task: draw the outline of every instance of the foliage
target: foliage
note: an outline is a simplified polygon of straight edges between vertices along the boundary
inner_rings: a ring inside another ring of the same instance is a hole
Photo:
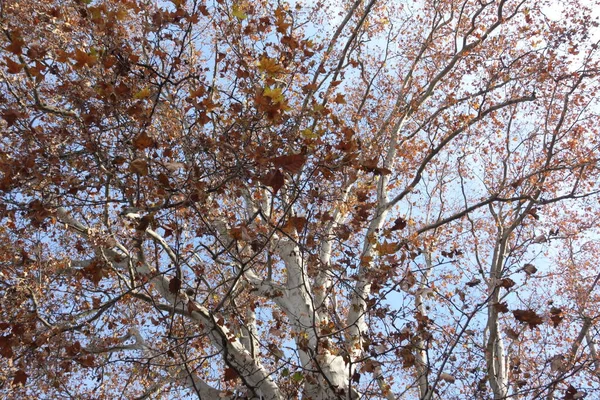
[[[597,352],[600,267],[598,234],[599,168],[597,23],[584,0],[556,4],[530,0],[316,1],[204,0],[6,0],[0,3],[0,331],[0,393],[6,398],[33,398],[372,399],[579,398],[598,395],[600,362]]]

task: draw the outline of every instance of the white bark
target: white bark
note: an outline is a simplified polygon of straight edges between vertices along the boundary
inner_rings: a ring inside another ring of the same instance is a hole
[[[414,341],[415,352],[417,380],[420,395],[420,399],[427,400],[432,398],[433,393],[428,382],[429,365],[427,357],[425,341],[419,334]],[[426,288],[425,284],[427,277],[427,273],[433,269],[430,252],[426,252],[424,255],[426,263],[426,271],[429,271],[420,279],[419,288],[415,292],[415,306],[418,313],[420,313],[423,318],[427,318],[427,312],[423,300],[423,294]]]
[[[507,245],[509,233],[504,231],[499,221],[498,223],[498,230],[496,246],[495,246],[489,274],[490,278],[489,284],[489,288],[491,295],[488,305],[488,318],[486,327],[488,334],[486,349],[486,360],[488,371],[488,380],[493,391],[494,399],[505,399],[508,394],[509,385],[508,378],[508,361],[504,349],[503,339],[500,333],[499,313],[494,305],[499,303],[500,293],[500,289],[497,284],[501,277],[501,273],[508,247]]]
[[[348,393],[350,372],[348,366],[340,355],[333,355],[325,348],[319,347],[318,328],[310,284],[307,276],[306,267],[298,246],[293,242],[286,239],[279,242],[276,249],[286,266],[287,278],[287,286],[286,295],[288,307],[286,314],[291,323],[293,330],[302,365],[305,370],[315,370],[319,371],[316,384],[305,380],[304,391],[306,397],[315,400],[325,400],[339,397],[337,393]],[[353,391],[350,398],[356,398],[357,394]]]
[[[283,400],[283,396],[265,368],[249,353],[239,339],[232,335],[227,327],[218,324],[216,318],[204,307],[190,300],[185,293],[171,293],[169,289],[169,280],[163,275],[155,275],[150,266],[142,260],[132,257],[131,263],[135,266],[135,273],[150,277],[148,282],[169,305],[162,307],[168,310],[172,310],[186,316],[196,323],[208,336],[215,347],[223,353],[225,362],[239,374],[247,387],[252,389],[256,397],[266,400]],[[61,221],[85,238],[89,235],[90,229],[73,218],[64,208],[59,208],[58,214]],[[141,293],[134,293],[135,297],[144,299],[158,307],[155,303],[155,299],[149,298]],[[206,387],[207,393],[215,394]]]
[[[341,208],[347,200],[352,186],[350,183],[342,191],[342,195],[339,201],[340,205],[335,210],[333,214],[332,219],[325,230],[319,253],[320,270],[315,280],[314,286],[315,302],[318,318],[318,322],[325,324],[328,322],[328,309],[330,306],[330,293],[332,289],[333,282],[330,267],[334,236],[334,231],[344,217],[344,213],[341,210]]]

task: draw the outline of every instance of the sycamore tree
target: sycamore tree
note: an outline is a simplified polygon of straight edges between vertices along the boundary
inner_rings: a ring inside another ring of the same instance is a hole
[[[5,0],[0,3],[0,389],[2,398],[155,399],[558,399],[598,398],[600,394],[600,282],[598,215],[600,211],[599,53],[593,1],[483,0],[280,0]]]

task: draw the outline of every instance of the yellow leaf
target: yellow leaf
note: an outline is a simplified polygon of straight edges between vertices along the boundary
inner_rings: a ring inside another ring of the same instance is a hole
[[[270,98],[273,103],[281,103],[284,101],[284,97],[282,93],[282,89],[280,88],[274,88],[266,87],[263,92],[263,96]]]
[[[318,134],[313,132],[311,129],[307,128],[301,131],[302,136],[308,139],[314,139],[319,137],[319,135]]]
[[[151,93],[150,89],[147,87],[138,92],[134,95],[134,99],[144,99],[150,97]]]
[[[236,4],[234,4],[232,8],[232,15],[238,19],[241,20],[243,20],[247,18],[247,16],[243,9],[240,5]]]
[[[124,21],[128,16],[129,15],[126,9],[120,8],[115,14],[116,19],[120,21]]]
[[[258,64],[258,67],[260,71],[267,73],[267,74],[272,76],[283,72],[284,71],[283,67],[279,64],[278,65],[277,61],[271,58],[266,57],[262,57]]]

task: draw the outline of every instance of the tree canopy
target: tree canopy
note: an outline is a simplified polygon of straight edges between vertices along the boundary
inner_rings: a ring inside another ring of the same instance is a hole
[[[194,398],[207,399],[572,399],[600,397],[599,319],[600,301],[599,231],[600,169],[598,22],[592,12],[595,1],[481,0],[60,0],[3,0],[0,4],[0,389],[3,398],[150,399]]]

